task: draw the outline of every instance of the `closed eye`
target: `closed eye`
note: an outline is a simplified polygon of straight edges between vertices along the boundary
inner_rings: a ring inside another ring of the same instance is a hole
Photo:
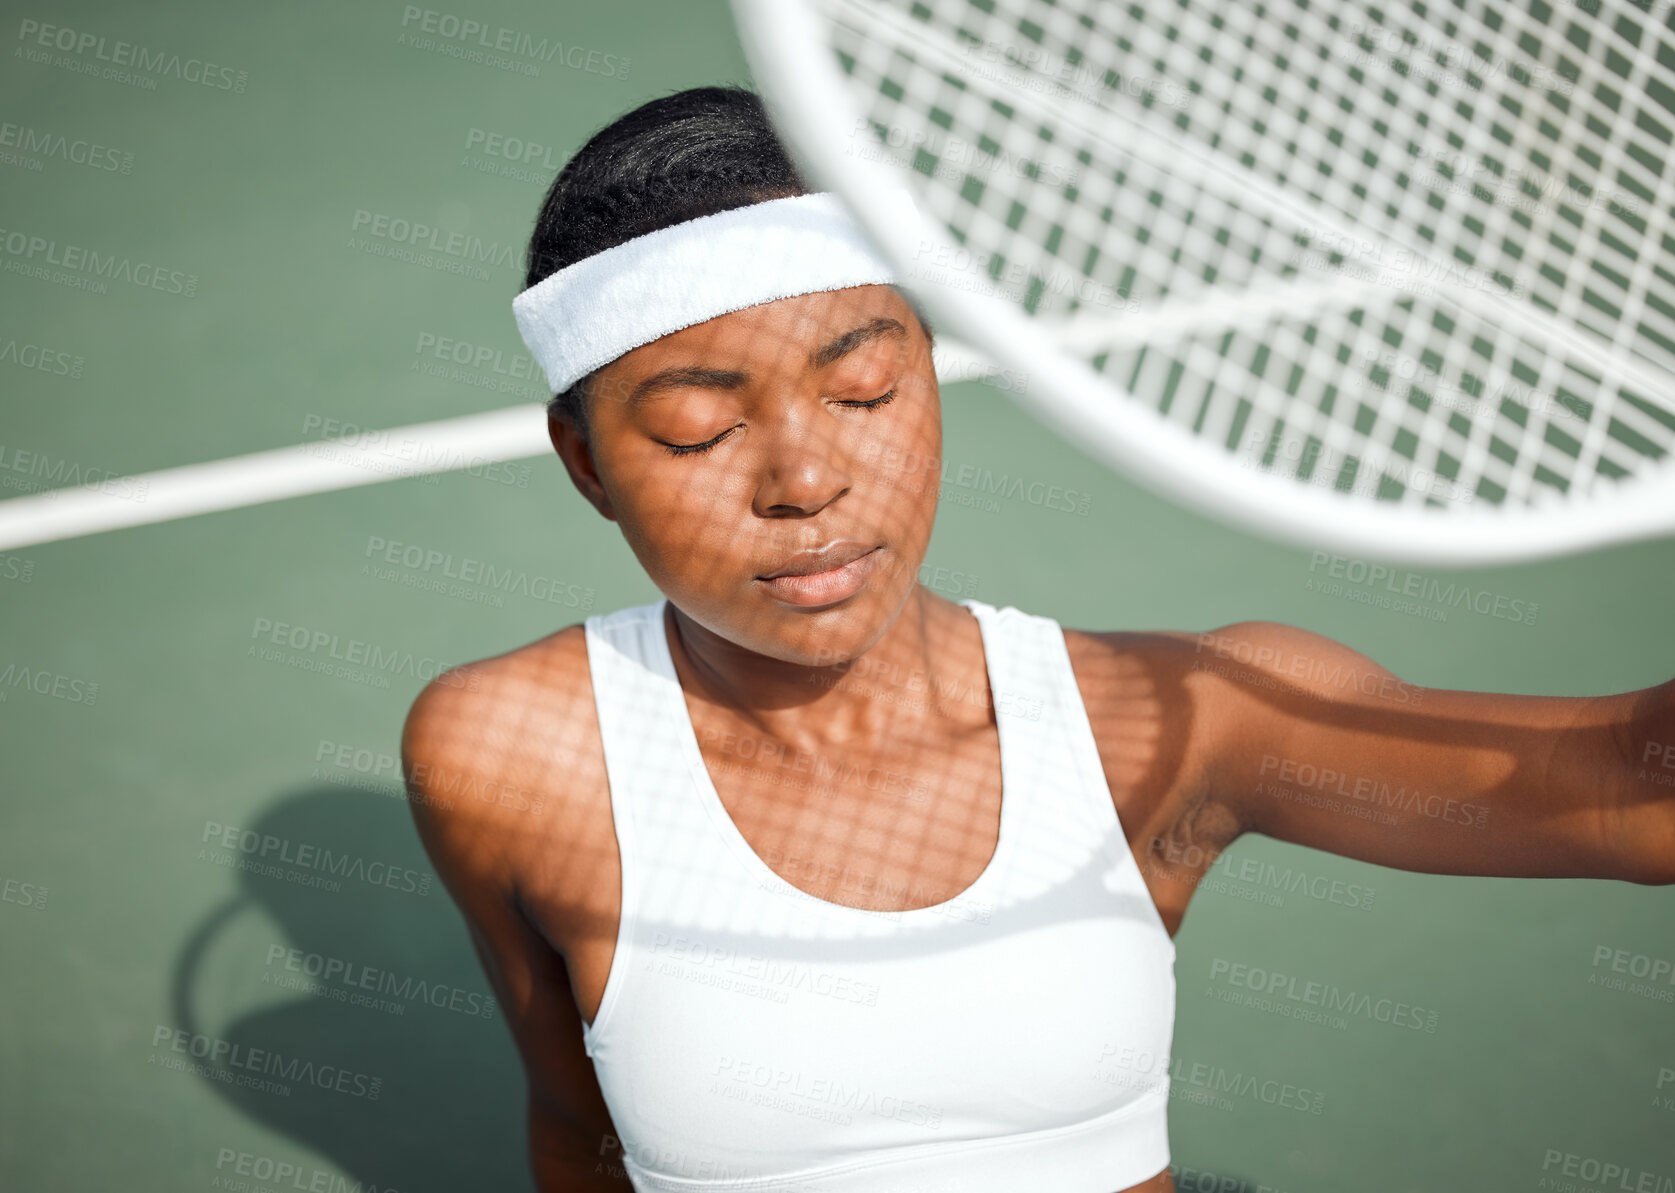
[[[691,445],[663,444],[667,450],[673,455],[685,455],[700,454],[710,451],[725,437],[728,432],[723,432],[711,440],[701,444]]]
[[[665,448],[673,455],[681,456],[703,454],[713,449],[734,428],[730,428],[712,439],[703,443],[690,445],[664,444]],[[897,392],[894,388],[877,398],[868,400],[843,401],[838,404],[848,407],[864,409],[876,409],[894,400]]]

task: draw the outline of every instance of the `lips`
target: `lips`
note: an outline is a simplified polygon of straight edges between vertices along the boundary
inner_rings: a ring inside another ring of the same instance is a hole
[[[816,549],[806,550],[793,555],[776,570],[758,577],[763,580],[771,580],[782,577],[798,577],[814,575],[839,569],[874,550],[876,545],[852,541],[841,541]]]

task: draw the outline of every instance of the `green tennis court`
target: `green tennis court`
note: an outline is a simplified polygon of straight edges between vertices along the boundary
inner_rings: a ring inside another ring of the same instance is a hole
[[[683,87],[750,79],[723,0],[548,6],[499,0],[436,9],[414,6],[13,5],[0,96],[0,497],[94,483],[132,503],[142,524],[0,551],[0,809],[0,1187],[19,1190],[528,1190],[520,1062],[455,909],[431,873],[403,803],[397,739],[410,701],[441,667],[506,651],[587,617],[658,597],[619,534],[577,495],[552,451],[506,462],[464,456],[449,470],[152,521],[143,473],[537,403],[547,396],[511,320],[530,225],[551,175],[593,130],[642,101]],[[1586,1189],[1675,1188],[1675,894],[1611,881],[1469,879],[1391,871],[1249,835],[1215,863],[1180,934],[1171,1127],[1177,1185],[1254,1192]],[[1552,695],[1593,695],[1647,687],[1675,675],[1675,544],[1657,540],[1519,568],[1423,570],[1274,545],[1185,512],[1118,478],[1033,420],[997,388],[948,385],[939,524],[921,580],[941,593],[1049,615],[1074,628],[1194,630],[1265,618],[1336,637],[1416,685]],[[1647,783],[1675,785],[1675,742],[1646,756]],[[1337,1010],[1300,990],[1341,992]]]

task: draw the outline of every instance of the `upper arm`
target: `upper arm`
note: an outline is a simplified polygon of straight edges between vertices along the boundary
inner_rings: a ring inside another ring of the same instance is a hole
[[[1540,697],[1430,689],[1406,682],[1364,656],[1321,635],[1277,623],[1247,621],[1195,637],[1203,700],[1213,708],[1213,743],[1207,764],[1216,797],[1234,811],[1241,829],[1383,865],[1416,871],[1462,875],[1627,877],[1613,819],[1623,792],[1621,732],[1633,714],[1634,695],[1593,699]]]
[[[417,832],[438,876],[465,920],[469,938],[499,1003],[520,1054],[528,1081],[533,1145],[539,1166],[567,1162],[591,1173],[612,1125],[581,1042],[582,1021],[574,1001],[563,957],[525,915],[517,900],[513,848],[528,827],[512,818],[524,813],[458,794],[468,780],[493,778],[497,764],[490,730],[474,720],[473,697],[462,687],[445,684],[446,672],[423,691],[408,714],[402,737],[402,755],[411,811]]]

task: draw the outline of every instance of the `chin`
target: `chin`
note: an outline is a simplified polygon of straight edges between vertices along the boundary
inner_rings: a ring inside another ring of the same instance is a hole
[[[782,660],[812,667],[828,667],[849,661],[865,653],[890,629],[908,594],[878,589],[865,589],[850,598],[828,606],[816,608],[788,607],[768,597],[763,617],[751,627],[762,644],[750,648]]]

